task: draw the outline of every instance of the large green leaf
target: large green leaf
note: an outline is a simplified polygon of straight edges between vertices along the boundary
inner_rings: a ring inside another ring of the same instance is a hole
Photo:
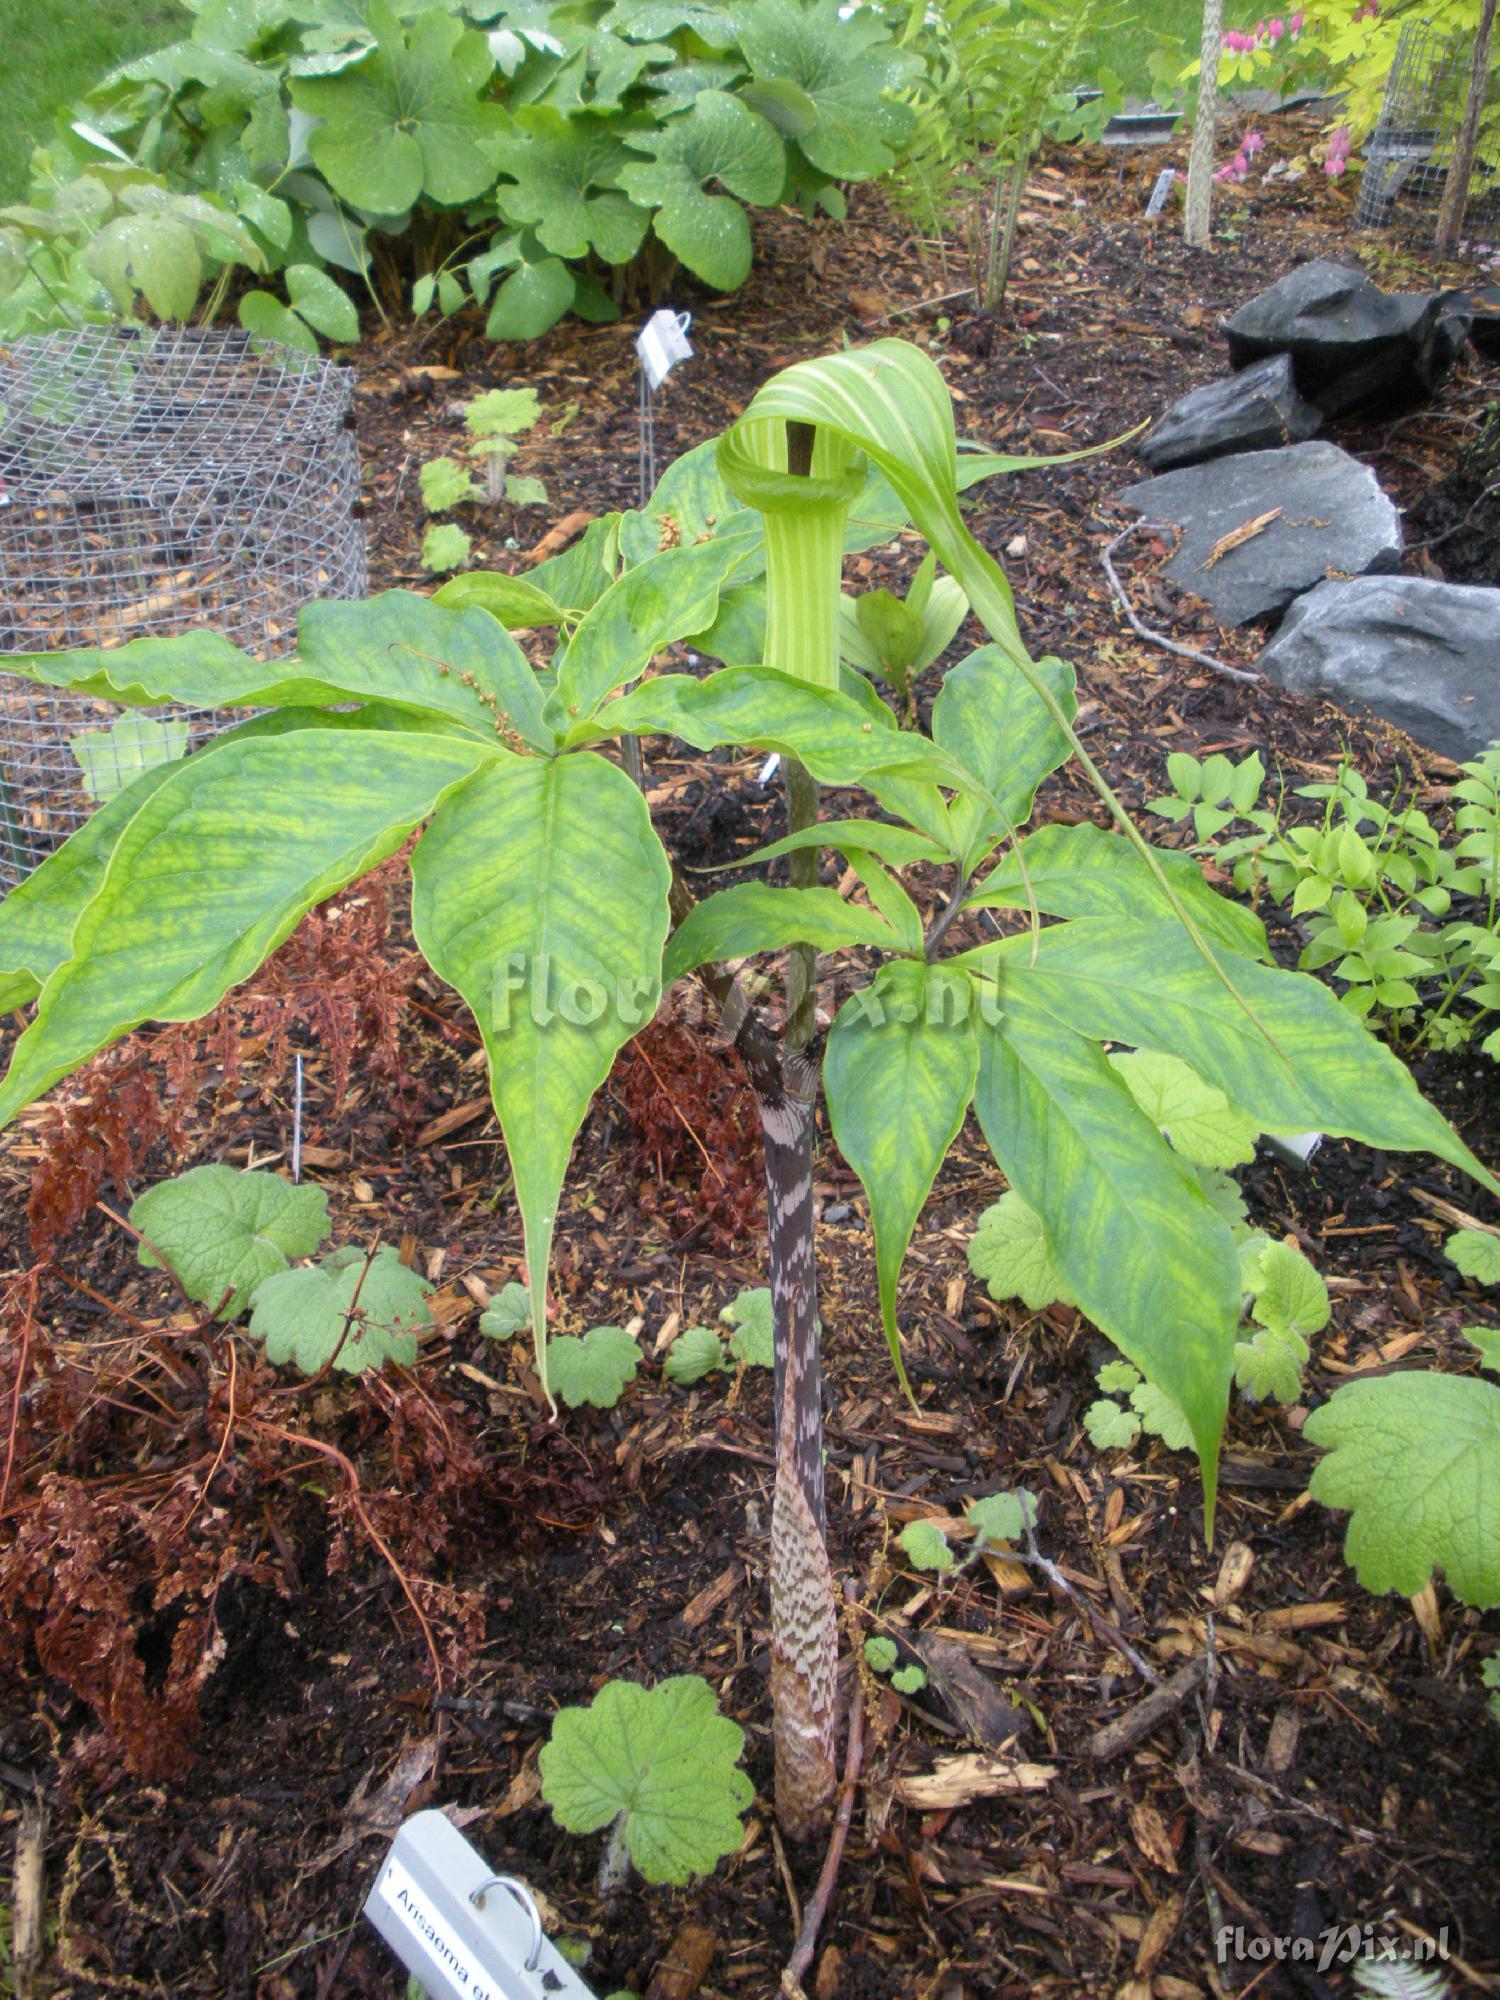
[[[620,172],[634,157],[606,125],[591,117],[568,119],[547,108],[523,113],[523,126],[499,148],[499,165],[515,182],[497,192],[507,220],[532,225],[544,249],[563,258],[581,258],[594,251],[610,264],[626,264],[639,249],[650,219],[619,187]]]
[[[1110,917],[1171,921],[1174,911],[1155,874],[1132,844],[1096,825],[1045,825],[1002,854],[997,865],[966,898],[966,907],[1028,908],[1033,899],[1039,912],[1063,918]],[[1263,925],[1252,912],[1209,889],[1193,856],[1162,848],[1155,856],[1181,902],[1191,909],[1201,932],[1223,947],[1257,958],[1269,957]]]
[[[879,912],[847,901],[831,888],[780,888],[761,883],[744,883],[726,889],[697,904],[673,934],[667,948],[662,977],[668,984],[702,964],[739,958],[801,942],[826,951],[862,943],[895,952],[901,949],[901,941]]]
[[[687,111],[642,134],[626,134],[629,146],[654,157],[622,168],[618,180],[637,203],[657,209],[653,224],[658,237],[694,273],[721,291],[734,290],[747,278],[753,257],[749,222],[738,199],[766,206],[781,198],[785,172],[784,146],[774,127],[736,97],[719,90],[703,90]],[[705,192],[715,182],[728,192],[719,194]]]
[[[391,591],[361,602],[317,602],[303,609],[298,625],[298,661],[329,685],[361,698],[432,711],[473,725],[493,740],[509,720],[526,743],[547,752],[556,738],[543,719],[543,693],[531,666],[508,632],[487,614],[439,605],[413,592]],[[272,698],[283,705],[296,697],[278,689]]]
[[[547,719],[560,732],[593,715],[611,690],[639,676],[657,653],[672,642],[700,631],[713,620],[724,583],[751,557],[752,541],[744,535],[730,532],[693,547],[664,551],[629,570],[597,600],[577,627],[559,667],[556,691],[547,701]]]
[[[945,850],[924,834],[899,825],[877,821],[856,819],[825,821],[787,835],[723,867],[743,870],[804,849],[828,846],[847,858],[853,854],[873,855],[899,869],[923,861],[941,861]]]
[[[702,680],[668,674],[646,682],[601,710],[595,719],[575,726],[566,740],[569,744],[629,733],[673,735],[701,750],[727,744],[747,745],[798,757],[817,780],[831,784],[857,784],[873,771],[891,770],[961,789],[973,782],[946,754],[921,737],[875,723],[858,701],[839,691],[820,688],[766,666],[725,669]]]
[[[980,778],[997,803],[998,812],[990,815],[977,799],[955,806],[953,827],[971,863],[998,838],[1019,828],[1030,815],[1036,790],[1043,778],[1066,762],[1071,750],[1067,739],[1018,667],[999,646],[989,645],[976,651],[946,673],[932,712],[932,737]],[[1070,718],[1076,713],[1073,669],[1062,661],[1048,657],[1036,662],[1036,671],[1045,678],[1058,704]]]
[[[140,806],[118,839],[96,892],[77,918],[68,957],[49,974],[33,1022],[19,1040],[0,1092],[0,1125],[99,1049],[146,1020],[192,1020],[210,1011],[230,988],[250,975],[313,906],[393,852],[450,790],[502,751],[450,736],[312,729],[214,744],[176,766]]]
[[[522,263],[501,285],[490,308],[485,330],[488,338],[498,341],[528,341],[548,331],[577,302],[579,281],[560,258],[550,256]]]
[[[299,619],[299,656],[292,661],[263,664],[208,630],[162,639],[142,638],[115,649],[7,657],[6,668],[43,684],[68,688],[84,696],[137,707],[176,703],[199,708],[319,707],[352,701],[376,702],[455,721],[489,742],[502,733],[503,711],[537,748],[552,748],[553,738],[541,723],[541,693],[534,674],[508,633],[487,614],[441,607],[411,592],[392,591],[364,601],[310,603]]]
[[[912,52],[894,49],[883,19],[876,10],[845,11],[836,0],[817,0],[811,5],[794,4],[794,0],[752,0],[735,11],[741,46],[758,84],[786,82],[805,94],[817,121],[811,131],[800,135],[801,151],[820,172],[838,181],[877,177],[893,166],[896,152],[915,128],[915,112],[899,95],[921,72],[920,59]]]
[[[975,1109],[988,1144],[1012,1186],[1042,1220],[1050,1258],[1077,1304],[1187,1414],[1202,1461],[1211,1505],[1217,1443],[1225,1414],[1240,1303],[1238,1266],[1231,1232],[1201,1190],[1191,1166],[1173,1153],[1094,1042],[1007,989],[1001,1020],[983,1029]]]
[[[308,141],[312,157],[336,193],[357,208],[383,215],[403,214],[423,196],[442,203],[463,202],[483,193],[494,178],[496,145],[509,122],[500,108],[478,98],[495,69],[488,41],[441,7],[429,7],[405,28],[385,0],[369,0],[365,15],[378,40],[358,62],[332,76],[294,78],[288,88],[299,109],[323,121]]]
[[[113,849],[128,822],[175,769],[173,762],[149,769],[97,811],[0,901],[0,1014],[33,1000],[49,973],[67,957],[75,923],[101,883]],[[403,733],[422,732],[425,719],[373,706],[348,716],[288,709],[253,718],[218,739],[223,743],[248,737],[286,734],[302,729],[391,728]]]
[[[619,1048],[652,1018],[660,991],[662,950],[668,927],[669,867],[640,791],[619,768],[589,753],[552,760],[507,761],[482,774],[433,819],[413,856],[413,925],[418,944],[441,977],[457,988],[475,1015],[488,1053],[491,1087],[523,1218],[539,1369],[544,1370],[546,1277],[560,1194],[577,1131]]]
[[[1391,1150],[1427,1150],[1456,1164],[1496,1194],[1500,1185],[1418,1092],[1407,1069],[1314,978],[1222,954],[1237,986],[1276,1042],[1271,1047],[1182,930],[1175,925],[1089,919],[1048,927],[1035,940],[1024,934],[967,956],[999,976],[1001,1006],[1028,1001],[1081,1034],[1179,1056],[1268,1132],[1291,1133],[1315,1129]]]
[[[905,1387],[896,1308],[896,1285],[909,1241],[938,1170],[964,1118],[976,1081],[979,1037],[972,983],[944,966],[901,961],[884,966],[871,986],[845,1002],[830,1032],[824,1066],[824,1081],[832,1131],[843,1155],[860,1178],[870,1202],[882,1320],[891,1353]]]

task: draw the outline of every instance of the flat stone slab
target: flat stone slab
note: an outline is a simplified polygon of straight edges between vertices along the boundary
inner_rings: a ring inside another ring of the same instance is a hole
[[[1238,370],[1275,353],[1291,355],[1298,388],[1328,416],[1371,405],[1412,402],[1430,395],[1447,374],[1467,340],[1470,322],[1459,295],[1449,293],[1385,294],[1360,270],[1319,259],[1295,269],[1224,322],[1232,367]]]
[[[1241,453],[1164,473],[1131,486],[1120,497],[1122,504],[1145,517],[1178,525],[1182,536],[1165,572],[1175,583],[1207,601],[1222,624],[1239,625],[1279,615],[1304,592],[1328,578],[1394,569],[1403,548],[1399,513],[1368,467],[1330,442],[1315,440],[1273,450]]]
[[[1258,662],[1261,671],[1287,689],[1375,712],[1430,749],[1459,762],[1475,757],[1500,735],[1500,589],[1392,575],[1322,583],[1299,600]]]
[[[1291,358],[1283,354],[1268,357],[1227,378],[1196,389],[1173,404],[1137,447],[1138,455],[1158,472],[1238,452],[1268,449],[1308,439],[1321,427],[1321,412],[1297,392]]]

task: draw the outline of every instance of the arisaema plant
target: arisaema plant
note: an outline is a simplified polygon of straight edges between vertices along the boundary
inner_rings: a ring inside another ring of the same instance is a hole
[[[745,1056],[765,1125],[779,1441],[771,1566],[778,1811],[794,1832],[818,1826],[835,1792],[836,1603],[826,1547],[812,1178],[815,1104],[821,1081],[834,1137],[869,1194],[880,1314],[899,1369],[898,1279],[905,1249],[948,1146],[971,1109],[1006,1178],[1038,1217],[1068,1295],[1187,1417],[1211,1500],[1241,1304],[1229,1224],[1123,1083],[1106,1044],[1176,1055],[1266,1132],[1320,1131],[1438,1155],[1500,1190],[1394,1059],[1315,979],[1274,968],[1255,917],[1209,891],[1192,859],[1146,846],[1077,741],[1071,669],[1027,654],[1004,575],[964,526],[960,486],[1028,462],[956,453],[951,404],[938,369],[914,346],[885,342],[792,367],[770,381],[726,437],[679,460],[644,511],[595,525],[579,546],[521,579],[464,576],[430,601],[403,593],[307,610],[295,660],[262,666],[211,633],[9,663],[35,681],[130,706],[245,707],[254,717],[188,758],[146,771],[0,905],[0,1007],[36,1002],[0,1090],[3,1120],[139,1022],[196,1018],[257,967],[311,907],[402,846],[413,832],[413,925],[419,947],[477,1018],[523,1226],[539,1369],[549,1260],[569,1157],[595,1089],[674,979],[704,978]],[[741,883],[693,904],[618,756],[625,738],[658,735],[780,753],[788,776],[789,832],[761,856],[791,855],[792,886]],[[926,734],[901,726],[867,681],[839,666],[841,559],[911,522],[977,614],[989,639],[945,675]],[[1074,755],[1116,824],[1025,829],[1039,782]],[[780,1021],[765,1017],[729,968],[759,953],[786,953],[794,975]],[[858,954],[821,1054],[812,991],[818,953]],[[651,673],[658,653],[687,638],[722,669]],[[901,874],[918,863],[941,871],[946,891],[927,918]],[[862,892],[846,897],[816,880],[819,849],[840,854]],[[534,670],[506,623],[557,634],[547,665]],[[868,795],[821,819],[819,784]]]

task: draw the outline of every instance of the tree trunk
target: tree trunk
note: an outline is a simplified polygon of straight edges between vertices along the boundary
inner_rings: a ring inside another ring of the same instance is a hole
[[[1474,48],[1465,111],[1449,165],[1445,189],[1436,227],[1435,248],[1442,254],[1451,256],[1456,246],[1467,197],[1488,80],[1490,52],[1497,0],[1483,0]]]
[[[1204,0],[1198,93],[1187,179],[1185,206],[1185,240],[1190,247],[1207,249],[1209,241],[1213,164],[1216,137],[1217,79],[1221,42],[1222,0]]]
[[[775,1341],[775,1392],[778,1432],[771,1535],[772,1687],[777,1819],[792,1838],[817,1832],[831,1812],[837,1787],[835,1705],[838,1635],[836,1595],[825,1543],[826,1517],[812,1174],[817,1071],[798,1056],[788,1055],[785,1087],[774,1096],[758,1092],[765,1144],[769,1253]]]

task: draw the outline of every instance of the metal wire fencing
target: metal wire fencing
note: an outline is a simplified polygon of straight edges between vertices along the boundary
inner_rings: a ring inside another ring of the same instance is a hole
[[[1473,36],[1445,34],[1426,21],[1411,21],[1402,29],[1377,125],[1365,148],[1365,161],[1355,213],[1356,226],[1424,231],[1431,228],[1442,200],[1467,97],[1473,57]],[[1500,73],[1490,70],[1464,216],[1470,229],[1500,227]]]
[[[259,658],[293,651],[297,611],[312,598],[364,596],[366,567],[357,452],[351,420],[352,371],[230,331],[88,327],[22,340],[0,349],[0,890],[12,886],[101,804],[150,766],[185,754],[230,719],[214,709],[125,709],[34,685],[4,670],[4,655],[103,647],[210,626]]]

